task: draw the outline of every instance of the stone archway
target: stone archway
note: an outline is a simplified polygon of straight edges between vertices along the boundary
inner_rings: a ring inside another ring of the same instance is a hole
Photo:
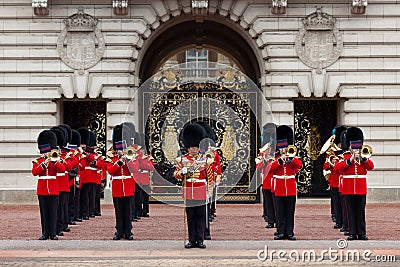
[[[251,41],[251,37],[240,27],[236,24],[218,15],[207,17],[200,21],[195,20],[195,16],[183,15],[179,17],[169,20],[166,25],[159,27],[150,37],[144,45],[141,55],[138,59],[139,78],[142,83],[157,72],[163,61],[176,52],[185,48],[209,48],[230,56],[244,73],[259,85],[261,74],[261,69],[262,63],[260,62],[261,56],[256,54],[258,49]]]

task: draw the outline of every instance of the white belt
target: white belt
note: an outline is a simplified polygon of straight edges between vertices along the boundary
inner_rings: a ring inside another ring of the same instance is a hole
[[[296,177],[293,175],[289,175],[285,176],[275,175],[274,178],[281,179],[291,179]]]
[[[57,173],[56,176],[65,176],[67,174],[63,173]]]
[[[187,179],[186,182],[197,183],[201,183],[199,182],[206,183],[206,179],[202,179],[190,178],[191,179]]]
[[[343,178],[366,178],[366,175],[343,175]]]
[[[85,167],[85,170],[93,170],[97,171],[97,168],[89,167]]]
[[[133,177],[130,176],[113,176],[111,177],[114,181],[114,179],[128,179]]]
[[[150,172],[146,170],[142,170],[139,172],[144,173],[148,173]]]
[[[56,176],[39,176],[38,179],[45,180],[52,179],[56,179]]]

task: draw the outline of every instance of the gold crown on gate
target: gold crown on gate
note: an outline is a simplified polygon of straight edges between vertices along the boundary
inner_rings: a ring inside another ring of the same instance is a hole
[[[315,30],[332,30],[334,27],[336,20],[336,19],[326,13],[322,12],[322,8],[318,7],[316,11],[308,16],[307,18],[303,19],[303,23],[306,29],[310,31]]]
[[[92,16],[88,14],[84,13],[82,8],[79,8],[78,12],[68,17],[68,18],[64,20],[65,26],[66,24],[67,31],[94,31],[98,22],[98,19],[97,19]]]

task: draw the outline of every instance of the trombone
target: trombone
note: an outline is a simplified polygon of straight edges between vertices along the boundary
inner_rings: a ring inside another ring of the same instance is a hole
[[[136,159],[136,158],[138,155],[137,151],[134,148],[130,147],[126,149],[125,148],[124,153],[126,158],[130,160],[132,160]]]
[[[55,162],[60,160],[60,155],[61,155],[59,150],[57,149],[53,149],[49,152],[48,156],[52,162]]]
[[[363,145],[361,149],[361,153],[360,153],[362,158],[368,158],[366,159],[370,158],[373,152],[373,150],[371,146],[367,145]]]
[[[289,157],[295,157],[297,153],[297,147],[293,145],[289,145],[286,151],[286,156]]]

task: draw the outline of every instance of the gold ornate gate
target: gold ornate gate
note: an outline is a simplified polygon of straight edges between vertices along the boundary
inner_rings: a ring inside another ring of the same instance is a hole
[[[259,202],[258,190],[250,192],[251,179],[255,173],[255,166],[254,159],[256,155],[259,132],[256,119],[259,93],[254,91],[254,86],[241,79],[229,69],[220,74],[214,81],[183,81],[179,72],[169,69],[143,86],[140,95],[141,110],[143,115],[142,126],[149,138],[149,149],[155,160],[155,171],[152,177],[152,188],[151,195],[154,200],[165,202],[175,202],[181,200],[181,188],[173,177],[174,165],[174,159],[186,152],[182,144],[178,142],[180,132],[184,125],[189,122],[199,120],[207,121],[215,131],[217,136],[216,144],[221,156],[223,173],[218,192],[218,200],[226,202]]]

